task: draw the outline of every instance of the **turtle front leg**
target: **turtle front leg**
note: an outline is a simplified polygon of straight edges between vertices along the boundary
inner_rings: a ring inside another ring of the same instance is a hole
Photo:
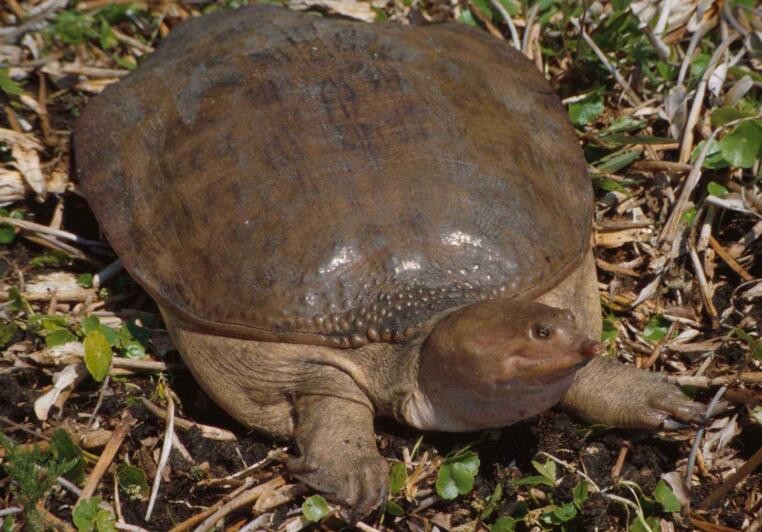
[[[301,456],[290,460],[286,467],[292,474],[312,488],[322,493],[330,500],[347,507],[351,522],[359,520],[385,501],[388,491],[388,475],[389,467],[385,459],[379,454],[375,441],[373,425],[373,414],[368,406],[346,399],[320,395],[299,396],[295,401],[296,423],[294,434]]]
[[[703,404],[692,401],[676,386],[666,381],[663,374],[644,371],[608,358],[598,357],[576,373],[575,379],[561,403],[562,407],[587,422],[598,423],[625,428],[668,428],[675,426],[675,422],[701,422],[706,408]]]

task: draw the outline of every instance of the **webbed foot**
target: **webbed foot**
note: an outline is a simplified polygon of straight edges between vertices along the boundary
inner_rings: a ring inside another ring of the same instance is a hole
[[[292,459],[287,463],[288,470],[298,479],[322,494],[329,500],[346,507],[344,518],[350,523],[354,523],[385,502],[388,491],[388,463],[378,452],[375,442],[372,423],[373,415],[368,407],[345,399],[322,396],[309,396],[297,400],[298,419],[295,437],[301,453],[300,457]]]
[[[686,423],[703,423],[707,405],[692,401],[675,385],[666,381],[663,374],[645,371],[608,358],[597,358],[579,371],[561,404],[567,410],[586,421],[625,428],[672,429],[684,427]]]

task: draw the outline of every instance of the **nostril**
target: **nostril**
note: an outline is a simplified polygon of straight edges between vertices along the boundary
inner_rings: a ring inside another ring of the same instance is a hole
[[[598,356],[602,355],[604,352],[604,348],[602,343],[590,339],[586,339],[582,344],[580,351],[583,356],[587,356],[591,357]]]
[[[571,311],[566,311],[563,316],[567,321],[574,322],[575,320],[575,318]]]

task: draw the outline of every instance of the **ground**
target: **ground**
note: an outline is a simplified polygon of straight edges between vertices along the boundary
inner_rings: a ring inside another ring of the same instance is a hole
[[[383,418],[377,421],[378,446],[393,466],[389,504],[360,522],[360,529],[445,530],[762,530],[762,386],[760,223],[760,155],[762,151],[760,41],[762,14],[753,1],[601,1],[581,2],[504,0],[463,2],[292,0],[288,5],[379,23],[422,24],[452,19],[477,27],[522,48],[559,92],[578,131],[596,191],[595,244],[608,354],[648,370],[661,370],[699,402],[721,401],[709,426],[658,432],[626,431],[583,424],[556,409],[505,429],[476,434],[422,434]],[[71,125],[89,98],[139,64],[179,22],[210,10],[233,8],[245,2],[9,1],[0,6],[0,207],[0,487],[0,514],[5,529],[167,530],[180,524],[191,530],[222,507],[204,528],[295,530],[303,527],[342,528],[337,511],[288,475],[283,464],[294,448],[236,425],[201,392],[174,351],[152,300],[119,268],[88,207],[78,193],[69,158]],[[178,442],[162,469],[162,446],[170,441],[166,419],[172,419]]]

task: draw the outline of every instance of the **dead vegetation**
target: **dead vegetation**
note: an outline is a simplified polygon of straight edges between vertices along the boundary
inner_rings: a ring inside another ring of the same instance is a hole
[[[403,1],[291,0],[289,6],[371,21],[417,25],[451,19],[477,26],[521,49],[558,89],[579,132],[596,189],[595,241],[607,344],[612,354],[639,367],[661,371],[719,413],[708,426],[655,435],[581,426],[554,412],[507,429],[478,435],[419,435],[391,423],[380,422],[380,448],[393,463],[390,504],[358,525],[360,529],[461,530],[565,529],[758,530],[762,529],[762,414],[761,267],[760,263],[762,118],[762,13],[755,1],[659,0],[570,2],[543,0]],[[70,177],[70,126],[89,97],[130,72],[179,22],[210,10],[235,7],[246,2],[87,0],[8,0],[0,6],[0,266],[0,428],[0,513],[5,529],[156,530],[297,530],[305,526],[339,527],[332,510],[285,474],[282,463],[290,449],[240,429],[200,395],[173,349],[152,302],[120,268]],[[455,471],[470,473],[449,484],[446,477]]]

